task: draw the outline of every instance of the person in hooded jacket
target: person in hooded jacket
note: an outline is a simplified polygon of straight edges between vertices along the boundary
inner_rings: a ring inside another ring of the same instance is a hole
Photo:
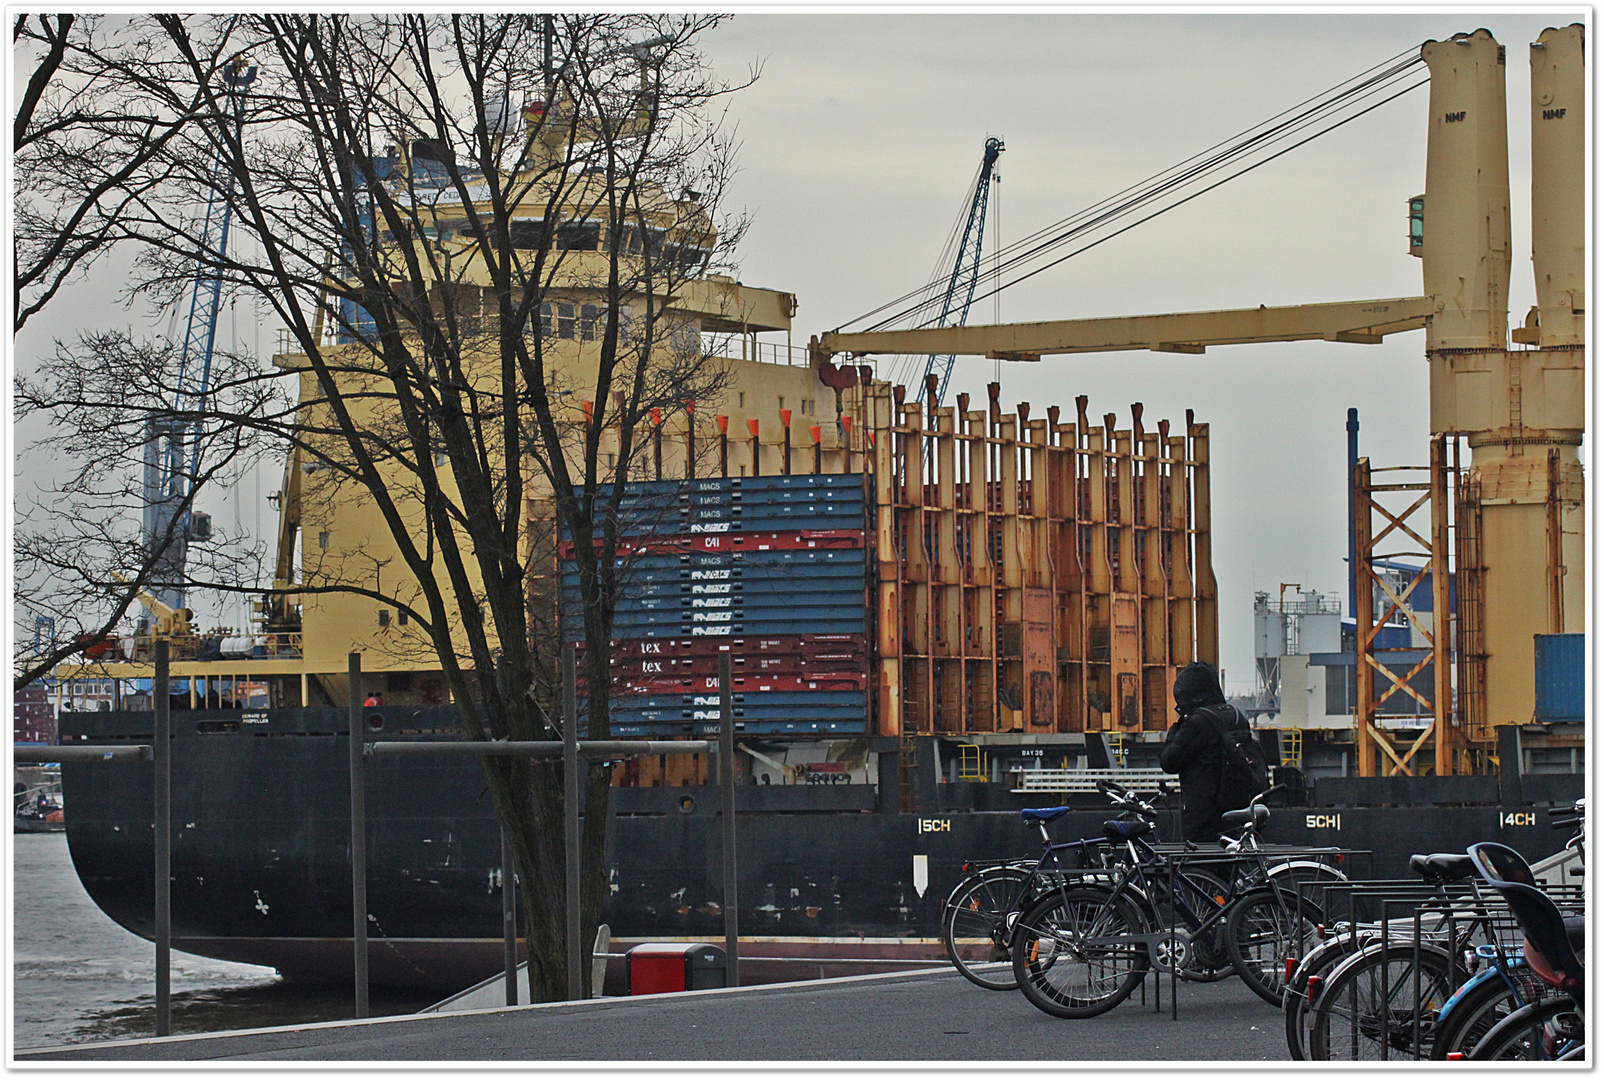
[[[1182,804],[1181,825],[1184,840],[1207,843],[1217,840],[1223,830],[1218,794],[1223,766],[1223,745],[1218,725],[1202,710],[1207,710],[1222,718],[1229,716],[1226,727],[1251,727],[1241,713],[1228,705],[1212,665],[1196,661],[1179,672],[1172,691],[1178,719],[1169,731],[1158,762],[1164,771],[1179,774]]]

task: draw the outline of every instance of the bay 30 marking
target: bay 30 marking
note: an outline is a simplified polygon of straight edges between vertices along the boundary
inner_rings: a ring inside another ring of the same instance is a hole
[[[1499,816],[1499,825],[1504,826],[1534,826],[1537,822],[1535,813],[1527,812],[1501,812]]]
[[[1320,828],[1341,829],[1341,814],[1308,814],[1306,818],[1306,827],[1311,829]]]
[[[918,828],[919,833],[940,832],[951,832],[951,819],[919,819]]]

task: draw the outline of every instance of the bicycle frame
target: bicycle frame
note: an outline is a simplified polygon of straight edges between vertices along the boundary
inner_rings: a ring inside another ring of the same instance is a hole
[[[1116,870],[1110,870],[1059,874],[1057,889],[1065,896],[1072,880],[1077,884],[1091,878],[1091,883],[1106,890],[1106,896],[1098,908],[1100,914],[1118,904],[1120,896],[1135,895],[1144,910],[1157,917],[1156,895],[1167,900],[1186,925],[1189,936],[1202,932],[1226,916],[1232,903],[1248,891],[1237,887],[1245,880],[1241,874],[1232,873],[1223,902],[1203,890],[1183,874],[1183,861],[1158,852],[1140,838],[1126,838],[1123,843],[1131,860]],[[1132,943],[1145,942],[1151,947],[1172,934],[1172,926],[1141,935],[1130,935],[1123,939]],[[1201,916],[1187,902],[1187,891],[1210,912]],[[1114,943],[1088,940],[1086,944],[1109,944]],[[1100,879],[1112,875],[1112,885]],[[1163,874],[1148,874],[1163,869]]]

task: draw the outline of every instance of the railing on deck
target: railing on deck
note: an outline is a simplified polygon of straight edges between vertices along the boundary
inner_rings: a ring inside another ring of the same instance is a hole
[[[1012,773],[1015,783],[1013,792],[1096,792],[1098,780],[1109,780],[1135,791],[1158,792],[1160,781],[1174,781],[1175,776],[1160,769],[1047,769],[1019,769]]]
[[[302,657],[302,634],[298,632],[275,632],[277,633],[224,636],[224,640],[250,639],[251,645],[249,653],[236,649],[227,654],[206,657],[207,662],[272,659],[294,659]],[[104,662],[150,662],[153,658],[155,637],[147,636],[122,636],[112,652],[98,658]],[[171,659],[175,661],[197,660],[202,635],[189,634],[169,637]]]
[[[806,347],[783,343],[758,341],[752,335],[730,334],[703,334],[703,348],[709,355],[785,366],[806,367],[810,363]]]

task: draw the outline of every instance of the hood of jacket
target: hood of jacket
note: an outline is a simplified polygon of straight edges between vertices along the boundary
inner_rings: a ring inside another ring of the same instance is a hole
[[[1198,709],[1209,705],[1223,703],[1225,699],[1215,669],[1205,662],[1195,662],[1186,666],[1178,675],[1174,684],[1173,693],[1178,712],[1184,716]]]

